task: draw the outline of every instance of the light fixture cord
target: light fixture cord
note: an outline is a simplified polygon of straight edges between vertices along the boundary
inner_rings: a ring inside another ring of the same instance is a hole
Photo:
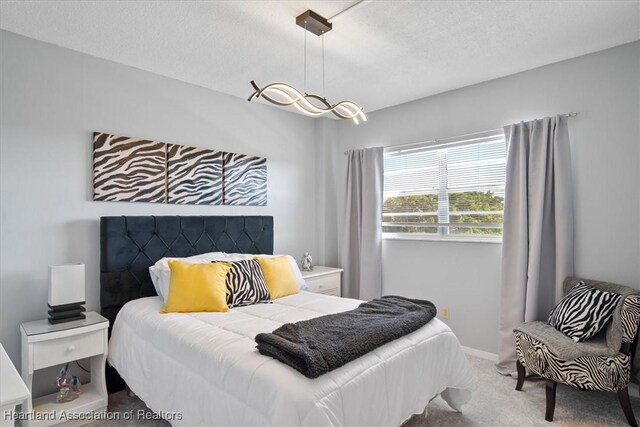
[[[323,95],[326,100],[325,80],[325,58],[324,39],[324,35],[323,33],[321,37],[322,41],[322,68],[323,88]]]
[[[303,90],[306,94],[307,75],[306,77],[307,65],[307,23],[305,20],[304,25],[305,23],[304,30],[305,28],[304,37],[304,77]]]

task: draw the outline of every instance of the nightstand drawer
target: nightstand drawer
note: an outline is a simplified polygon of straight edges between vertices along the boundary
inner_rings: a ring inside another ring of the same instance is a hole
[[[308,278],[306,280],[307,285],[310,292],[327,294],[340,296],[340,274],[332,274],[330,275]]]
[[[79,335],[66,337],[48,341],[37,342],[33,344],[33,360],[34,370],[65,363],[71,361],[77,360],[100,354],[105,353],[104,342],[104,329]]]

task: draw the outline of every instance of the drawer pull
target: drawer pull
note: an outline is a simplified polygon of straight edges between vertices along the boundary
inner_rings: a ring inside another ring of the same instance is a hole
[[[68,352],[72,352],[76,349],[75,345],[71,345],[67,348]]]

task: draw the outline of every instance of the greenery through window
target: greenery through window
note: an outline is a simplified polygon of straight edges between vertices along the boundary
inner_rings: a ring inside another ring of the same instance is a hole
[[[397,149],[386,149],[384,165],[384,180],[383,231],[385,237],[399,237],[403,236],[451,239],[459,238],[484,239],[499,239],[502,233],[503,209],[506,166],[506,152],[503,132],[482,132],[475,135],[401,147]]]

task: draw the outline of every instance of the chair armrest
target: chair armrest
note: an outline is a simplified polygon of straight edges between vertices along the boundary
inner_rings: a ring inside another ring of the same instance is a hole
[[[622,344],[630,344],[634,342],[638,333],[638,326],[640,322],[640,297],[633,295],[631,295],[626,297],[622,303],[623,305],[620,313],[620,317],[622,329]]]

